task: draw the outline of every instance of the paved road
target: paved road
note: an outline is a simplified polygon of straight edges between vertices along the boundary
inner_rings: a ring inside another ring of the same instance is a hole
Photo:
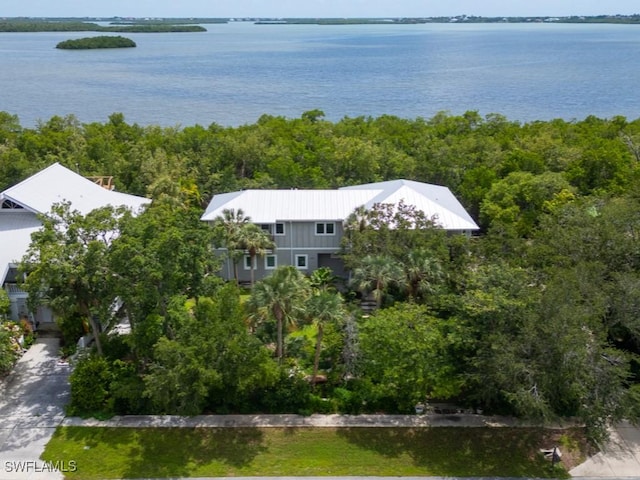
[[[46,337],[38,339],[18,362],[13,371],[0,385],[0,480],[29,479],[55,479],[63,476],[47,470],[47,465],[39,458],[55,429],[64,419],[64,405],[69,401],[69,390],[68,383],[69,367],[58,362],[59,339]]]

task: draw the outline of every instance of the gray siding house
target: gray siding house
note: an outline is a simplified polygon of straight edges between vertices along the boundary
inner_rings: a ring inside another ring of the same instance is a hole
[[[448,188],[440,186],[405,180],[395,180],[330,190],[247,190],[214,195],[201,219],[212,224],[226,210],[243,211],[252,221],[270,234],[276,245],[275,249],[263,257],[255,258],[252,266],[250,256],[246,254],[237,268],[240,282],[248,282],[253,267],[256,280],[262,278],[279,266],[292,265],[307,274],[321,267],[330,267],[337,276],[345,276],[344,266],[338,255],[343,234],[343,221],[359,207],[371,208],[376,204],[397,204],[401,202],[412,205],[434,219],[446,230],[461,234],[469,234],[479,228]],[[220,274],[226,279],[234,279],[234,266],[225,254],[225,263]],[[219,249],[218,253],[224,255],[226,249]]]

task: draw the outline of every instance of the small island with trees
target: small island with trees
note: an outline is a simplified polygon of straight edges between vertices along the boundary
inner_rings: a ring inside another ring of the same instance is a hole
[[[96,37],[88,37],[77,39],[62,41],[56,45],[56,49],[93,49],[116,48],[127,48],[136,47],[136,43],[132,40],[121,36],[98,36]]]

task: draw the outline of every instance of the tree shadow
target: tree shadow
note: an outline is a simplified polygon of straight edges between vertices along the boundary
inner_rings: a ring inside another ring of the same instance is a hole
[[[128,465],[124,474],[126,478],[191,476],[194,470],[213,462],[220,463],[222,468],[227,465],[231,471],[250,464],[258,454],[266,450],[263,441],[263,432],[254,428],[196,428],[154,428],[141,430],[135,448],[130,452]]]
[[[257,428],[168,428],[164,427],[154,428],[67,427],[56,433],[63,443],[72,444],[81,450],[74,459],[78,467],[77,475],[82,476],[83,465],[99,465],[106,470],[99,473],[106,478],[169,478],[193,476],[202,467],[212,463],[220,464],[221,473],[216,476],[225,476],[226,469],[231,472],[250,464],[256,456],[266,450],[263,439],[263,433]],[[109,452],[117,452],[117,458],[111,459],[115,465],[124,458],[124,467],[115,471],[108,470],[110,465]],[[53,449],[47,456],[56,455]]]
[[[455,476],[501,476],[524,477],[543,477],[554,476],[550,466],[538,452],[544,437],[541,429],[509,428],[466,428],[456,427],[418,428],[370,428],[361,427],[338,429],[338,435],[364,449],[371,450],[384,457],[395,458],[406,455],[415,466],[424,468],[429,475]]]

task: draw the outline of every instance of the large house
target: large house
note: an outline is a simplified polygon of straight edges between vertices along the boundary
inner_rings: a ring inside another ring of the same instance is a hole
[[[85,214],[95,209],[106,206],[124,206],[137,210],[150,201],[144,198],[116,192],[78,174],[57,163],[55,163],[18,184],[0,193],[0,286],[8,292],[11,303],[11,318],[15,320],[25,316],[30,317],[32,321],[43,324],[53,322],[53,317],[49,309],[42,307],[36,312],[29,312],[26,304],[27,294],[19,288],[17,266],[27,251],[31,240],[31,234],[39,229],[42,225],[37,215],[49,213],[53,205],[65,201],[70,202],[71,208]]]
[[[273,251],[253,263],[255,278],[261,278],[280,265],[293,265],[307,274],[321,267],[330,267],[336,275],[345,275],[344,268],[339,255],[344,220],[359,207],[371,208],[377,204],[398,204],[402,201],[413,206],[435,220],[443,229],[454,233],[469,234],[479,228],[450,190],[446,187],[405,180],[390,181],[347,187],[335,190],[246,190],[214,195],[202,217],[203,221],[212,223],[227,210],[242,211],[255,223],[271,234],[276,246]],[[251,258],[246,254],[238,270],[239,280],[244,282],[250,280]],[[228,280],[234,277],[234,269],[231,260],[227,258],[221,275]]]

